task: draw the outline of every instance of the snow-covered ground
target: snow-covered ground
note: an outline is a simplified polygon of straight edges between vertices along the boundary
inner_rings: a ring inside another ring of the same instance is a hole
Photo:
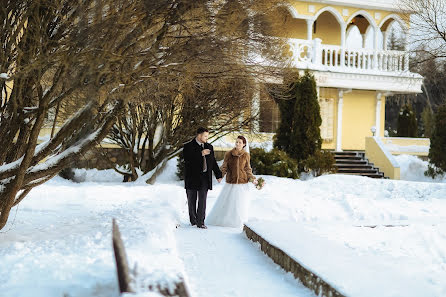
[[[207,230],[200,230],[188,226],[185,194],[181,182],[175,180],[175,163],[173,160],[155,185],[150,186],[140,182],[125,184],[117,182],[121,179],[111,171],[77,171],[77,175],[84,175],[86,182],[77,184],[57,178],[35,189],[13,212],[7,226],[0,233],[0,296],[46,297],[59,296],[118,296],[118,291],[111,245],[111,218],[117,217],[131,266],[138,262],[139,286],[143,287],[155,280],[163,281],[167,284],[183,273],[197,297],[211,292],[213,297],[236,296],[263,296],[311,296],[301,285],[275,265],[244,237],[241,230],[211,227]],[[251,203],[251,222],[292,222],[301,226],[304,230],[335,245],[342,246],[353,254],[376,259],[386,259],[388,266],[399,267],[416,276],[412,284],[422,290],[425,283],[438,296],[446,296],[446,183],[442,180],[423,182],[380,180],[345,175],[328,175],[304,181],[265,176],[267,184],[260,192],[251,186],[254,193]],[[417,168],[418,161],[399,156],[403,177],[423,178],[424,162]],[[222,188],[222,184],[216,184],[214,190],[209,192],[208,212]],[[361,279],[347,282],[361,286]],[[291,236],[299,239],[299,229]],[[381,272],[377,269],[371,272],[370,277]],[[265,284],[275,292],[264,290]],[[281,230],[271,230],[272,236]],[[335,272],[338,267],[327,267]]]
[[[13,212],[7,226],[0,232],[0,296],[34,297],[69,296],[119,296],[111,240],[111,228],[112,218],[116,218],[126,247],[130,265],[132,269],[137,261],[136,270],[139,276],[137,286],[146,286],[153,281],[169,284],[176,280],[183,271],[183,265],[177,254],[174,231],[185,210],[184,198],[179,186],[161,184],[157,186],[149,186],[142,184],[102,183],[87,182],[78,184],[57,178],[33,190],[30,194]],[[110,172],[106,172],[104,177],[110,176]]]
[[[428,168],[428,162],[424,161],[419,158],[415,156],[409,155],[399,155],[394,157],[400,166],[401,176],[402,180],[412,181],[431,182],[446,182],[446,176],[442,177],[438,177],[435,179],[425,176],[424,173]]]

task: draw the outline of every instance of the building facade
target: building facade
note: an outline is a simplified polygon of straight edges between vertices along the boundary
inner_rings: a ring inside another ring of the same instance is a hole
[[[283,21],[270,34],[287,40],[292,56],[292,66],[302,71],[309,69],[315,77],[317,85],[322,118],[321,135],[323,139],[323,148],[337,151],[348,150],[365,150],[365,137],[384,135],[386,97],[397,94],[420,93],[423,78],[418,74],[409,71],[410,56],[407,50],[409,33],[409,23],[405,21],[397,4],[382,0],[369,1],[359,0],[309,0],[307,1],[289,1],[271,11],[283,15]],[[254,97],[254,103],[260,114],[258,128],[261,132],[272,133],[278,126],[279,114],[274,102],[265,95],[260,94]],[[404,37],[403,50],[387,49],[391,29],[398,26]]]

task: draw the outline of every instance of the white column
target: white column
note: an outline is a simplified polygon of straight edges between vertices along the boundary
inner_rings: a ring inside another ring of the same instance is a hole
[[[340,60],[340,64],[343,68],[345,65],[345,53],[346,35],[347,25],[345,24],[341,24],[341,45]]]
[[[338,94],[338,98],[337,123],[336,150],[337,151],[342,151],[342,119],[343,99],[343,95],[344,91],[343,90],[339,90]]]
[[[384,31],[383,34],[383,50],[387,50],[387,31]]]
[[[381,103],[382,93],[378,92],[376,94],[376,108],[375,125],[376,131],[375,136],[377,137],[381,137],[380,132],[381,114]]]
[[[362,48],[366,48],[366,34],[361,34],[362,38]]]
[[[373,27],[374,33],[374,54],[373,65],[373,69],[377,69],[378,67],[378,35],[379,37],[378,32],[381,30],[377,27]]]
[[[313,41],[313,60],[312,62],[317,65],[321,65],[322,63],[322,53],[321,46],[322,40],[318,38],[315,38]]]
[[[259,84],[256,84],[254,91],[253,98],[252,97],[251,116],[255,119],[252,123],[253,127],[252,127],[254,132],[260,132],[260,124],[259,120],[260,116],[260,88]]]
[[[312,36],[313,30],[314,20],[312,19],[306,19],[307,27],[307,40],[312,40]]]

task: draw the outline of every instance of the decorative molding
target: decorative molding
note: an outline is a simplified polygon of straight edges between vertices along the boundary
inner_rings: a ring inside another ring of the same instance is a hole
[[[315,14],[314,19],[316,20],[322,13],[327,11],[331,12],[341,26],[344,24],[345,24],[344,18],[342,16],[339,12],[339,11],[332,7],[328,6],[321,9]]]
[[[342,15],[345,16],[349,16],[349,10],[347,9],[343,9],[342,11]]]
[[[308,12],[313,13],[315,12],[315,5],[308,5]]]
[[[379,12],[375,12],[375,16],[374,14],[375,20],[377,20],[381,19],[381,13]]]
[[[325,87],[347,89],[372,90],[386,92],[391,92],[395,94],[416,93],[421,93],[421,87],[423,79],[420,75],[413,73],[405,74],[403,73],[391,75],[379,74],[365,74],[341,72],[321,71],[315,70],[317,71],[313,71],[318,87]]]
[[[350,16],[346,23],[349,24],[353,19],[355,17],[359,15],[361,15],[365,17],[368,21],[371,26],[373,27],[377,27],[377,25],[374,19],[370,14],[370,13],[364,10],[360,10],[354,13],[354,14]]]
[[[370,2],[363,1],[361,2],[357,0],[306,0],[309,2],[313,2],[332,5],[352,7],[356,8],[369,9],[375,10],[376,9],[388,11],[399,12],[400,8],[398,5],[397,1],[387,0],[381,0],[381,3],[379,3],[375,0],[374,2],[368,1]]]
[[[390,19],[394,19],[394,21],[398,22],[402,29],[407,33],[408,29],[409,29],[407,24],[399,15],[395,14],[390,14],[383,19],[378,26],[380,28],[383,26],[386,21]]]

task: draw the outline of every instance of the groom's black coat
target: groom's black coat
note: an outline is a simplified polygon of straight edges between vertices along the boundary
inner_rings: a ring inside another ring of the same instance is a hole
[[[184,175],[185,187],[186,189],[197,190],[201,190],[201,182],[200,175],[203,174],[207,174],[208,180],[208,189],[212,190],[212,173],[213,171],[217,179],[222,178],[222,173],[219,168],[215,158],[214,153],[213,146],[207,143],[204,144],[204,149],[210,149],[210,154],[206,155],[207,172],[203,173],[203,165],[202,148],[197,142],[195,138],[185,144],[183,148],[183,154],[185,162],[185,177]]]

